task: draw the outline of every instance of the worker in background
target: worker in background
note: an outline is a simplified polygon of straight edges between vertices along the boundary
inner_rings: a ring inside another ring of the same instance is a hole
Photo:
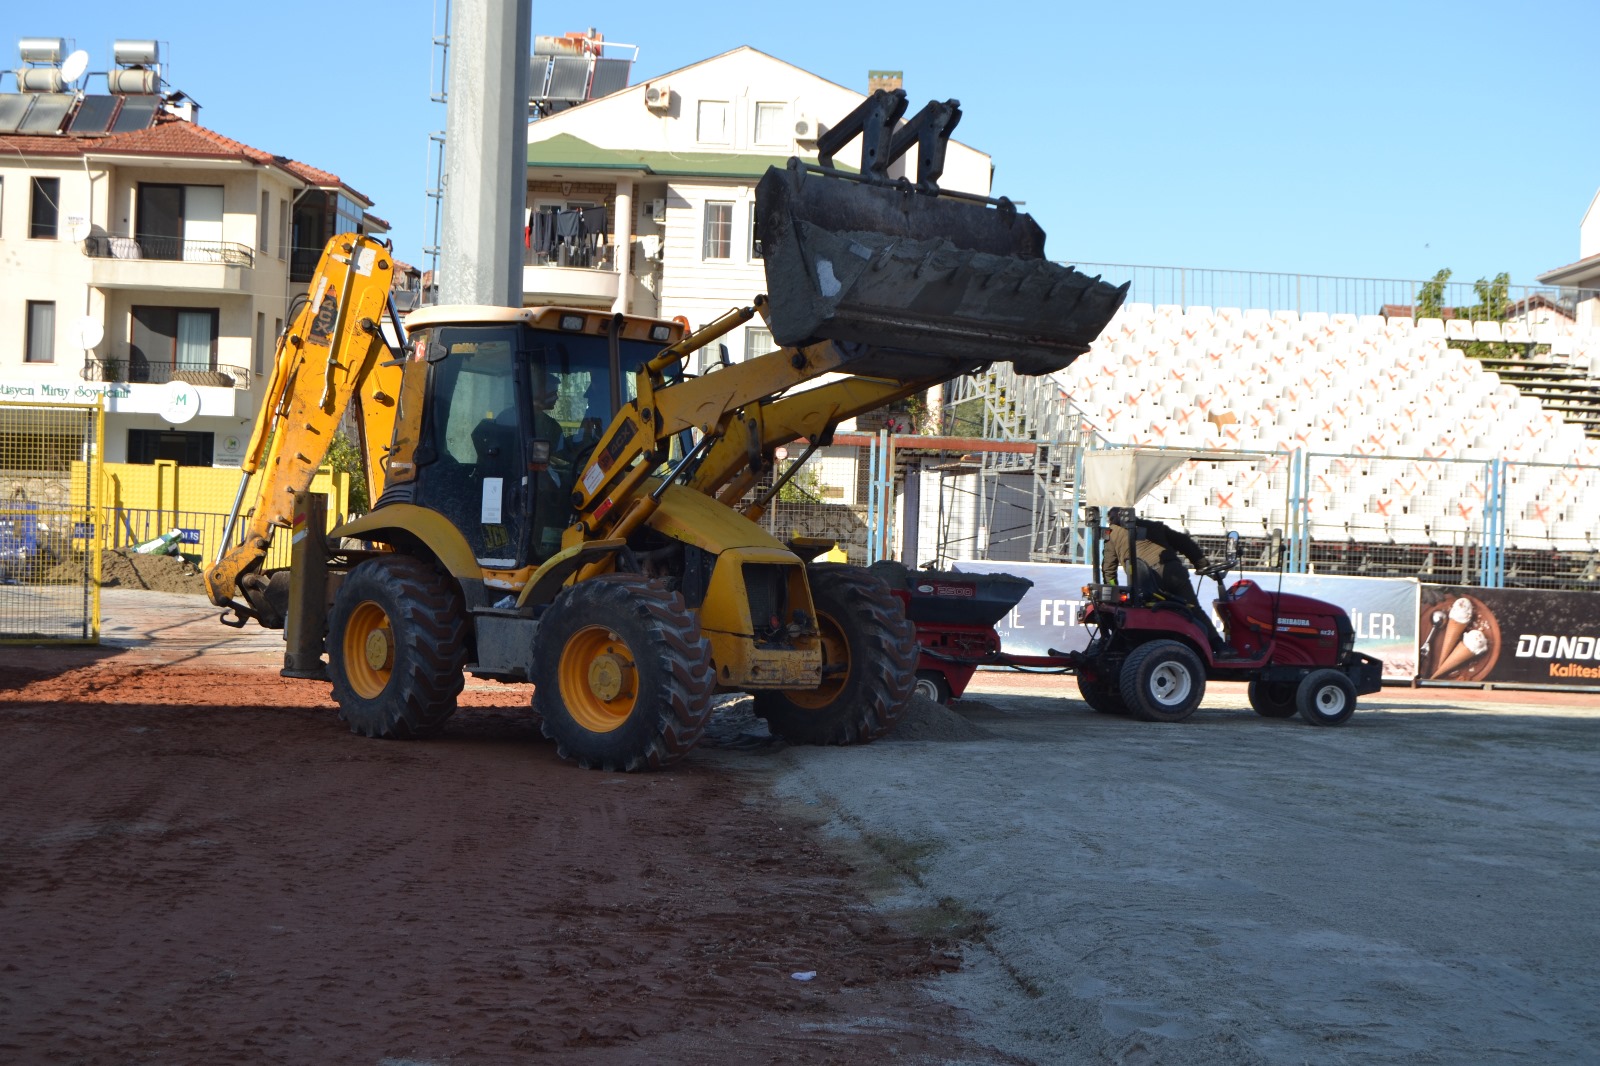
[[[1158,521],[1135,517],[1131,508],[1115,508],[1111,510],[1102,559],[1102,580],[1115,585],[1119,566],[1127,571],[1130,586],[1138,596],[1147,599],[1171,601],[1182,605],[1200,622],[1216,647],[1221,643],[1209,618],[1199,605],[1190,572],[1180,556],[1188,558],[1200,573],[1210,572],[1212,566],[1205,552],[1193,538]],[[1141,577],[1140,570],[1147,570],[1148,578]]]

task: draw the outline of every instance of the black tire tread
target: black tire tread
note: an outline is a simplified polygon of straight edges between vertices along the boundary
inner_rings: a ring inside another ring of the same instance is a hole
[[[580,609],[596,611],[598,617],[628,618],[642,626],[647,638],[635,661],[645,666],[644,654],[653,654],[658,683],[650,687],[651,705],[643,710],[654,719],[623,749],[605,741],[621,739],[626,727],[613,734],[593,734],[579,726],[560,703],[559,686],[552,681],[536,685],[533,704],[543,736],[556,742],[558,756],[583,768],[628,772],[662,769],[680,760],[698,744],[710,719],[715,682],[710,645],[681,595],[639,575],[616,573],[599,576],[565,590],[549,610],[570,609],[574,600],[593,600]],[[550,652],[559,660],[559,649]]]
[[[1295,704],[1300,717],[1309,724],[1320,727],[1333,727],[1342,725],[1350,719],[1356,709],[1357,697],[1354,685],[1344,673],[1336,669],[1324,668],[1314,671],[1303,679],[1296,693]],[[1346,691],[1347,703],[1343,713],[1335,719],[1330,719],[1315,711],[1314,696],[1315,690],[1330,682],[1338,684]]]
[[[1080,674],[1076,680],[1080,696],[1089,707],[1096,712],[1109,715],[1128,715],[1130,710],[1115,683],[1101,680],[1089,681]]]
[[[851,674],[863,680],[854,696],[846,692],[832,707],[808,708],[791,702],[782,691],[760,691],[755,694],[755,712],[766,720],[770,730],[791,742],[816,745],[844,745],[872,742],[890,733],[900,721],[915,688],[916,668],[920,653],[915,627],[906,616],[902,603],[881,579],[861,567],[832,563],[809,564],[806,574],[815,599],[836,599],[848,606],[850,614],[836,620],[848,631],[852,626],[864,644],[872,669]]]
[[[1154,640],[1135,648],[1124,663],[1119,687],[1122,698],[1134,716],[1145,721],[1178,722],[1188,717],[1198,705],[1204,694],[1204,671],[1199,658],[1186,644],[1172,640]],[[1142,695],[1142,676],[1145,663],[1160,654],[1178,654],[1187,656],[1200,691],[1189,710],[1181,715],[1153,711]]]
[[[395,554],[362,562],[346,579],[334,608],[327,642],[334,699],[340,706],[339,716],[358,735],[388,739],[412,739],[435,733],[456,710],[456,700],[464,686],[466,650],[462,635],[465,622],[464,600],[456,583],[419,558]],[[344,613],[357,603],[376,598],[362,591],[369,582],[390,602],[384,605],[394,626],[411,626],[419,639],[404,657],[398,647],[391,683],[373,707],[361,708],[362,699],[348,685],[341,667]]]

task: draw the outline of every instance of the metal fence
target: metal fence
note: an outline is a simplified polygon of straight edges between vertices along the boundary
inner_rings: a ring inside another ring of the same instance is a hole
[[[1253,560],[1294,573],[1407,577],[1481,586],[1600,590],[1600,466],[1309,452],[1183,452],[1190,459],[1140,503],[1141,513],[1184,529],[1217,549],[1230,529],[1240,533]],[[1079,458],[1087,448],[1109,447],[1088,434],[1088,444],[1039,442],[1031,453],[985,455],[956,446],[941,451],[921,447],[916,435],[896,435],[890,462],[873,444],[830,449],[825,478],[798,478],[762,520],[780,541],[796,535],[827,537],[860,563],[889,555],[914,564],[970,558],[1012,561],[1087,562],[1089,537]]]
[[[99,592],[101,531],[99,511],[103,487],[100,454],[104,418],[99,405],[24,405],[0,403],[0,643],[94,643],[100,638]]]
[[[1131,283],[1130,299],[1156,305],[1255,308],[1336,314],[1381,314],[1386,307],[1410,308],[1418,303],[1426,281],[1366,278],[1103,263],[1074,263],[1076,270],[1100,275],[1111,284]],[[1511,285],[1487,303],[1473,281],[1448,281],[1437,290],[1437,304],[1460,318],[1534,318],[1553,311],[1572,319],[1580,302],[1600,298],[1600,290],[1542,286]]]

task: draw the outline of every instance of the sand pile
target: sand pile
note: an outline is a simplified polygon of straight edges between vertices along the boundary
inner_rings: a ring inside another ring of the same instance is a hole
[[[993,735],[945,705],[913,695],[898,726],[889,735],[888,740],[968,741],[990,739]]]
[[[114,587],[178,593],[205,594],[205,588],[199,570],[178,556],[127,553],[120,551],[105,551],[102,555],[102,587]],[[76,582],[82,573],[82,563],[76,560],[67,560],[57,565],[48,576],[49,581]]]

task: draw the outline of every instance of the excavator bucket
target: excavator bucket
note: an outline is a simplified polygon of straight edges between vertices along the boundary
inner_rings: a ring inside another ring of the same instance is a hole
[[[969,370],[990,362],[1011,361],[1019,373],[1035,375],[1062,369],[1088,349],[1122,303],[1127,291],[1044,258],[1043,229],[1008,201],[939,191],[945,143],[960,114],[957,102],[932,103],[910,122],[895,128],[905,107],[903,91],[877,92],[819,140],[819,164],[790,159],[787,168],[770,168],[757,186],[757,225],[766,272],[769,327],[777,344],[795,347],[826,339],[863,346],[849,366],[854,373],[902,377]],[[860,135],[864,162],[859,174],[833,168],[831,154]],[[914,143],[918,145],[918,181],[888,177],[886,171]]]

